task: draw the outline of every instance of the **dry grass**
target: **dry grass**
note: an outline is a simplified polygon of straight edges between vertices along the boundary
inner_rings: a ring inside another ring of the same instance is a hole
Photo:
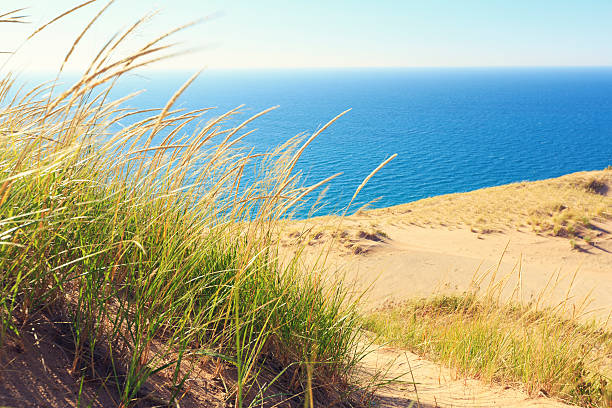
[[[321,245],[326,251],[332,248],[341,250],[345,255],[359,255],[368,253],[374,246],[389,239],[388,235],[376,225],[361,224],[349,226],[333,221],[334,218],[324,217],[328,220],[333,220],[329,223],[322,222],[321,217],[313,221],[293,221],[285,222],[282,231],[280,242],[284,247],[317,246]]]
[[[363,215],[381,215],[389,222],[407,223],[422,226],[435,226],[466,227],[477,233],[484,233],[526,228],[538,233],[560,236],[586,236],[593,220],[612,218],[612,168],[600,171],[574,173],[557,178],[531,182],[514,183],[497,187],[486,188],[466,193],[458,193],[429,198],[410,203],[383,209],[366,211]]]

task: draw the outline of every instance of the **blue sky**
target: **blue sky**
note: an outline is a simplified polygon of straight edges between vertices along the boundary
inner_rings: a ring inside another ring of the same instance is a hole
[[[216,16],[210,20],[175,37],[187,46],[200,47],[199,51],[158,67],[162,69],[304,67],[509,66],[612,66],[612,0],[482,0],[360,1],[338,0],[331,1],[219,0],[117,0],[84,40],[73,60],[72,68],[79,69],[111,35],[149,11],[159,9],[161,13],[136,36],[135,42],[198,17]],[[56,70],[72,41],[88,20],[106,2],[100,1],[65,20],[22,48],[11,64],[19,69],[40,70]],[[27,26],[1,25],[0,50],[12,49],[34,28],[80,2],[69,0],[1,0],[0,11],[30,5],[27,13],[32,24]]]

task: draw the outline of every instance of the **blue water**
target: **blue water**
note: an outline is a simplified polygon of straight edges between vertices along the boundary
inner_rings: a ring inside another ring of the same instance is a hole
[[[398,157],[377,174],[359,195],[360,203],[376,200],[374,207],[390,206],[436,195],[465,191],[517,181],[543,179],[581,170],[601,169],[612,164],[612,68],[467,68],[463,69],[348,69],[326,70],[220,71],[205,72],[179,100],[177,106],[188,108],[218,106],[212,117],[243,103],[247,108],[241,119],[271,106],[280,105],[278,109],[249,125],[248,129],[259,129],[245,141],[259,150],[267,150],[300,132],[312,133],[337,114],[349,108],[350,112],[322,134],[307,150],[298,163],[298,168],[306,173],[310,182],[317,182],[337,172],[345,173],[331,184],[326,196],[328,203],[321,213],[333,212],[347,204],[355,189],[378,164],[396,152]],[[189,74],[159,73],[144,77],[133,77],[124,82],[122,90],[146,88],[148,93],[131,102],[132,106],[162,106],[172,93],[188,78]]]

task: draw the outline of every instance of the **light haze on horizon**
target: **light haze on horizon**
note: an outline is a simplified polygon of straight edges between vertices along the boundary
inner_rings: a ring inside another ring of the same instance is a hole
[[[192,70],[203,67],[220,68],[404,67],[573,66],[612,66],[612,0],[558,1],[501,0],[353,1],[346,0],[297,2],[230,0],[155,0],[117,0],[84,38],[67,69],[80,70],[112,35],[153,9],[160,13],[139,32],[136,41],[144,41],[159,33],[200,17],[213,17],[173,38],[188,47],[201,47],[198,51],[158,65],[158,69]],[[75,37],[106,2],[100,1],[78,11],[65,20],[54,25],[21,48],[8,67],[23,71],[56,71]],[[27,15],[31,24],[1,24],[0,51],[12,51],[36,28],[81,2],[69,0],[1,0],[0,13],[28,5]],[[2,54],[0,64],[6,60],[7,54]]]

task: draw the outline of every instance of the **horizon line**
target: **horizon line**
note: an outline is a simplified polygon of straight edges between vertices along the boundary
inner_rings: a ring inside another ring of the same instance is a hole
[[[603,69],[608,68],[612,69],[612,65],[442,65],[420,66],[416,65],[408,66],[391,66],[300,66],[236,67],[187,67],[172,68],[162,67],[146,67],[138,72],[191,72],[200,70],[204,73],[208,71],[256,71],[275,70],[280,71],[303,70],[371,70],[404,69],[408,70],[429,69],[532,69],[547,69],[555,68],[560,69],[583,68],[596,68]],[[38,74],[57,74],[58,70],[44,69],[39,70],[35,69],[29,70],[24,69],[20,71],[14,71],[23,74],[33,73]],[[80,74],[81,72],[77,70],[64,70],[61,74]],[[138,71],[133,73],[137,75]]]

